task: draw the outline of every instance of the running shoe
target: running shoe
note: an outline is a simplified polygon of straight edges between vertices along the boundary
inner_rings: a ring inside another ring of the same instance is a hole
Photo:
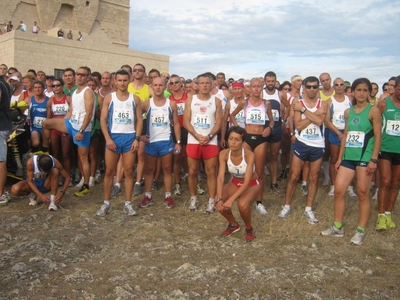
[[[240,231],[240,226],[237,222],[236,225],[233,225],[229,224],[227,228],[222,232],[222,236],[227,237],[231,236],[232,234],[237,232]]]
[[[189,210],[192,211],[196,211],[198,208],[199,204],[197,200],[195,199],[191,199],[190,201]]]
[[[278,181],[282,181],[287,179],[287,174],[286,170],[282,170],[281,173],[277,179]]]
[[[82,188],[78,191],[74,193],[75,196],[80,197],[85,196],[85,195],[90,193],[90,192],[89,188],[86,188],[82,186]]]
[[[141,189],[141,185],[140,183],[136,183],[135,182],[134,187],[133,195],[136,196],[140,195],[142,193]]]
[[[111,192],[111,198],[116,198],[117,195],[121,193],[121,187],[116,185],[113,185]]]
[[[57,209],[58,209],[56,204],[54,202],[50,202],[48,209],[50,211],[57,211]]]
[[[0,198],[0,204],[7,204],[9,200],[8,192],[5,192]]]
[[[379,188],[377,188],[373,197],[372,196],[372,200],[377,200],[378,198]]]
[[[324,180],[322,184],[324,186],[329,186],[331,183],[330,179],[328,178]]]
[[[274,183],[271,183],[271,187],[272,191],[278,194],[280,193],[280,191],[277,183],[273,184]]]
[[[334,185],[331,185],[330,190],[328,193],[328,196],[334,196]]]
[[[387,220],[385,215],[383,214],[379,214],[378,216],[377,223],[375,229],[378,231],[383,230],[387,230],[388,228],[386,220]]]
[[[152,186],[151,190],[153,191],[157,191],[158,190],[157,181],[158,180],[153,180]]]
[[[354,191],[353,186],[349,186],[347,189],[347,192],[350,197],[357,197],[357,195]]]
[[[257,210],[260,214],[265,215],[267,214],[267,211],[265,207],[262,203],[258,203],[256,206],[256,212]]]
[[[178,184],[175,184],[174,194],[177,195],[181,195],[181,185],[177,183]]]
[[[81,189],[84,183],[84,178],[82,177],[79,182],[79,183],[75,186],[80,189],[80,187]]]
[[[130,202],[129,204],[125,204],[123,210],[124,213],[127,213],[128,216],[136,216],[137,214],[137,213],[133,208]]]
[[[96,183],[100,183],[102,178],[101,179],[101,174],[100,170],[96,170],[96,171],[94,179]]]
[[[319,233],[323,236],[330,236],[343,237],[344,235],[344,231],[343,227],[339,229],[334,225],[331,226],[331,227]]]
[[[169,197],[165,197],[164,202],[164,203],[168,209],[172,209],[175,208],[175,205],[173,200],[171,196],[167,196]]]
[[[91,188],[95,186],[95,178],[91,176],[89,179],[89,188]]]
[[[286,207],[284,205],[281,211],[278,215],[278,218],[285,219],[286,219],[286,217],[290,214],[291,210],[290,207]]]
[[[187,181],[188,175],[188,173],[184,173],[181,175],[181,179],[185,181]]]
[[[310,210],[312,211],[306,211],[305,210],[304,215],[307,219],[310,224],[314,225],[318,223],[318,219],[316,219],[314,211]]]
[[[142,208],[146,208],[146,207],[154,205],[154,203],[153,199],[146,196],[145,196],[141,202],[139,203],[138,207]]]
[[[29,206],[35,206],[37,205],[37,201],[36,198],[37,198],[35,193],[31,192],[28,197],[29,199]]]
[[[197,184],[197,194],[202,195],[205,193],[204,189],[201,188],[199,184]]]
[[[392,229],[396,227],[396,225],[392,220],[392,214],[387,214],[386,217],[386,221],[387,227],[388,229]]]
[[[209,200],[209,202],[206,209],[205,209],[204,213],[206,214],[210,214],[214,213],[216,209],[214,204],[214,200]]]
[[[301,188],[303,195],[307,196],[308,194],[308,188],[307,184],[302,184]]]
[[[362,232],[358,230],[356,230],[356,232],[352,238],[351,239],[350,243],[356,245],[361,245],[363,242],[365,238],[365,232]]]
[[[255,238],[254,231],[252,227],[244,229],[246,230],[246,237],[245,235],[246,242],[252,242]]]
[[[97,216],[102,216],[100,217],[107,215],[105,214],[110,214],[108,213],[112,212],[112,208],[111,205],[108,205],[104,203],[99,209],[96,213]]]

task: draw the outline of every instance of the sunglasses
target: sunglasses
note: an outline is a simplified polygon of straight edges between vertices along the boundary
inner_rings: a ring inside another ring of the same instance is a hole
[[[145,71],[142,69],[134,69],[131,71],[135,72],[139,72],[140,73]]]
[[[383,89],[384,92],[387,92],[389,90],[387,89]]]
[[[177,81],[173,82],[171,80],[170,85],[173,85],[181,83],[181,81]]]
[[[333,85],[338,86],[343,86],[346,84],[342,83],[336,83]]]
[[[52,88],[61,87],[63,86],[61,84],[57,84],[55,85],[51,85]]]
[[[316,89],[314,90],[319,89],[319,86],[317,85],[306,85],[306,89]]]
[[[84,73],[76,73],[76,76],[81,76],[84,77],[89,75],[85,73]]]
[[[283,88],[284,91],[291,91],[291,88]]]

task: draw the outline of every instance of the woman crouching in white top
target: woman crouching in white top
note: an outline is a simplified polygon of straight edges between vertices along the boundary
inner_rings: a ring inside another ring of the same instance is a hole
[[[257,174],[254,170],[254,153],[243,148],[243,140],[246,133],[246,130],[238,126],[231,126],[228,131],[228,143],[229,149],[222,150],[219,155],[219,170],[217,180],[217,199],[215,203],[216,208],[230,223],[222,235],[227,237],[240,230],[240,226],[236,221],[232,213],[231,207],[234,201],[238,199],[238,209],[246,227],[246,241],[251,242],[255,238],[251,224],[251,205],[261,187]],[[226,166],[232,177],[230,181],[224,185],[225,170]]]

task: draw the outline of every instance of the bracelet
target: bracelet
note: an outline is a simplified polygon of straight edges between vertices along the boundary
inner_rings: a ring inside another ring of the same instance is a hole
[[[138,136],[135,138],[139,143],[141,139],[141,138],[142,137]]]
[[[61,192],[64,196],[66,192],[62,190],[60,190],[60,194]]]

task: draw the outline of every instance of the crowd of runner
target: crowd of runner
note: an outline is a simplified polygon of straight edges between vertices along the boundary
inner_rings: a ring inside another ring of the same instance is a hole
[[[155,204],[152,191],[157,190],[161,172],[165,191],[163,202],[168,210],[176,207],[173,198],[182,194],[181,180],[187,180],[190,197],[188,210],[195,211],[202,207],[207,215],[219,211],[230,223],[222,234],[227,237],[241,229],[230,208],[236,200],[240,214],[245,224],[247,242],[255,238],[251,222],[252,202],[258,214],[267,214],[265,199],[272,193],[281,193],[279,182],[287,179],[284,204],[277,217],[285,220],[291,212],[291,203],[298,181],[306,198],[304,216],[310,224],[319,223],[313,208],[321,168],[324,175],[323,185],[330,186],[328,195],[334,198],[333,225],[320,233],[324,236],[344,237],[343,220],[346,194],[359,199],[359,220],[351,243],[361,245],[365,237],[365,229],[370,213],[370,187],[375,184],[379,207],[376,230],[395,229],[391,214],[399,191],[400,173],[400,77],[391,77],[383,87],[382,95],[378,98],[379,86],[365,78],[360,78],[351,83],[339,77],[332,80],[328,73],[322,73],[319,77],[294,75],[290,81],[278,82],[276,74],[270,70],[264,76],[251,79],[226,79],[224,73],[213,74],[208,71],[190,80],[153,69],[147,73],[144,65],[138,63],[133,66],[125,65],[115,72],[91,72],[90,67],[66,68],[61,79],[33,69],[23,76],[17,69],[0,64],[0,83],[1,91],[0,114],[1,153],[0,160],[0,203],[5,204],[10,200],[10,194],[4,190],[7,139],[11,129],[10,110],[19,109],[27,115],[24,135],[29,139],[30,157],[26,164],[26,179],[12,186],[11,195],[28,195],[30,206],[36,206],[39,200],[48,204],[51,211],[56,210],[67,189],[75,183],[78,189],[73,195],[83,197],[102,180],[101,165],[105,164],[104,181],[104,202],[95,214],[103,217],[112,211],[116,196],[124,191],[123,211],[130,216],[138,215],[132,202],[132,196],[144,195],[136,206],[142,209]],[[206,191],[199,184],[199,172],[203,169],[206,176]],[[270,174],[270,190],[265,194],[264,173]],[[197,195],[208,193],[208,202],[200,203]],[[226,183],[226,173],[231,177]]]

